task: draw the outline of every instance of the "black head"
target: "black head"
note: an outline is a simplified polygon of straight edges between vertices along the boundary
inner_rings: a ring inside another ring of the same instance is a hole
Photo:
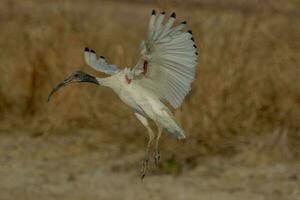
[[[71,83],[89,82],[92,83],[99,85],[99,84],[96,78],[82,71],[76,71],[72,73],[68,78],[64,80],[55,87],[51,92],[48,97],[48,101],[50,101],[51,96],[61,88]]]
[[[92,76],[82,71],[78,71],[80,70],[73,72],[65,81],[67,80],[68,81],[71,83],[72,82],[89,82],[93,83],[98,84],[98,83],[95,77]]]

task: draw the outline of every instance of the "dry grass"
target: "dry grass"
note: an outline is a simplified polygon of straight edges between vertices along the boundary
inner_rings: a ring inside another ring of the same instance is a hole
[[[109,2],[58,1],[47,1],[0,1],[0,22],[1,26],[0,39],[1,48],[0,53],[0,129],[28,129],[36,133],[45,133],[68,132],[77,128],[97,128],[101,134],[114,134],[118,138],[123,137],[123,142],[137,143],[141,141],[144,129],[133,116],[131,110],[123,104],[109,89],[88,85],[73,85],[58,93],[50,104],[46,103],[47,95],[53,86],[73,71],[79,69],[101,76],[103,75],[92,70],[83,63],[83,48],[87,46],[95,49],[97,53],[106,56],[109,62],[122,66],[134,66],[138,56],[138,45],[145,35],[147,18],[152,8],[165,9],[169,12],[175,10],[180,20],[186,19],[193,31],[200,54],[197,75],[192,91],[176,115],[188,134],[188,140],[181,142],[169,139],[162,141],[170,143],[164,150],[172,152],[176,148],[182,159],[189,160],[201,154],[219,153],[227,156],[241,150],[246,152],[253,148],[254,155],[261,151],[271,152],[278,158],[294,158],[299,156],[300,132],[300,58],[300,43],[299,36],[300,32],[299,15],[295,14],[300,5],[295,1],[279,2],[274,6],[283,10],[255,10],[255,6],[250,10],[245,11],[237,9],[244,3],[236,4],[233,10],[226,7],[202,3],[198,5],[163,3],[152,4]],[[255,1],[252,5],[260,5]]]

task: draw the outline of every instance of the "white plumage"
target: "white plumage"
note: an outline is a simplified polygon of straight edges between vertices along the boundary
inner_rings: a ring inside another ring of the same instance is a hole
[[[128,72],[128,77],[144,87],[144,89],[148,90],[156,94],[161,99],[167,100],[175,109],[180,106],[185,96],[187,95],[191,88],[191,84],[195,77],[195,67],[197,63],[197,51],[191,31],[186,32],[182,30],[186,27],[186,22],[183,22],[177,26],[172,27],[175,21],[175,13],[170,17],[164,25],[163,22],[166,13],[163,12],[157,17],[154,11],[149,20],[147,39],[141,43],[141,56],[136,66],[132,70]],[[94,52],[85,51],[85,59],[87,64],[99,71],[110,74],[114,74],[120,71],[115,65],[108,65],[102,57],[97,60]],[[147,73],[144,72],[144,67],[146,61],[147,63]]]
[[[149,140],[142,175],[143,178],[146,171],[149,154],[149,150],[151,142],[154,137],[154,134],[148,123],[148,119],[152,119],[156,124],[158,128],[155,149],[155,160],[157,165],[159,160],[158,143],[163,128],[178,138],[178,139],[185,138],[184,130],[178,124],[166,105],[163,104],[163,100],[167,101],[175,108],[179,107],[182,103],[184,98],[189,92],[191,88],[191,84],[195,77],[195,67],[197,63],[197,52],[193,36],[191,31],[184,31],[187,22],[183,22],[173,27],[176,17],[174,12],[166,21],[164,11],[157,16],[154,10],[152,12],[148,27],[147,38],[141,43],[140,50],[140,57],[135,67],[131,69],[128,68],[120,69],[115,65],[108,64],[103,57],[97,58],[94,50],[85,49],[84,56],[86,63],[94,69],[112,75],[105,78],[96,78],[83,72],[76,72],[65,80],[52,91],[49,97],[62,86],[72,82],[90,82],[110,87],[116,92],[123,102],[132,107],[137,117],[147,129],[149,136]]]
[[[106,62],[104,58],[105,57],[101,57],[97,59],[95,52],[92,49],[90,52],[88,48],[86,48],[84,54],[84,58],[86,63],[93,68],[98,71],[112,75],[118,72],[119,70],[119,69],[116,65],[108,64]]]

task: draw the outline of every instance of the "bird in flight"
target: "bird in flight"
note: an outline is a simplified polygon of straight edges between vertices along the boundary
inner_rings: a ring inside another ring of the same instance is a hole
[[[80,83],[87,82],[109,87],[118,95],[123,102],[132,108],[135,115],[140,122],[145,126],[149,137],[143,162],[141,174],[142,180],[147,172],[150,155],[150,150],[152,142],[155,138],[154,155],[155,165],[157,168],[160,157],[159,149],[158,145],[163,129],[167,130],[169,133],[179,139],[185,138],[185,132],[176,121],[172,113],[164,103],[165,100],[170,103],[173,108],[178,108],[182,103],[185,97],[191,89],[191,84],[195,77],[195,67],[197,63],[197,50],[191,30],[185,31],[186,25],[185,20],[174,27],[176,15],[174,12],[167,20],[164,12],[157,14],[153,9],[150,19],[146,39],[140,44],[140,57],[136,65],[132,68],[119,69],[116,65],[108,64],[103,57],[97,58],[94,50],[87,48],[84,51],[84,57],[87,64],[98,71],[111,75],[105,78],[95,77],[82,71],[76,71],[56,86],[49,95],[48,100],[49,102],[52,95],[61,88],[71,83]],[[157,127],[157,134],[154,133],[148,122],[149,119],[154,121]]]

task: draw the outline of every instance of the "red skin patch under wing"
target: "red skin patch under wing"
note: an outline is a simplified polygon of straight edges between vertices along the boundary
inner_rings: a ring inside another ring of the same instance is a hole
[[[143,69],[143,74],[145,75],[147,73],[148,65],[148,61],[145,60],[144,62]]]
[[[131,83],[132,79],[129,79],[127,75],[125,75],[125,79],[129,85]]]
[[[148,68],[148,61],[145,60],[143,66],[143,74],[146,75]],[[127,75],[125,75],[125,79],[129,85],[131,83],[132,79],[129,79]]]

